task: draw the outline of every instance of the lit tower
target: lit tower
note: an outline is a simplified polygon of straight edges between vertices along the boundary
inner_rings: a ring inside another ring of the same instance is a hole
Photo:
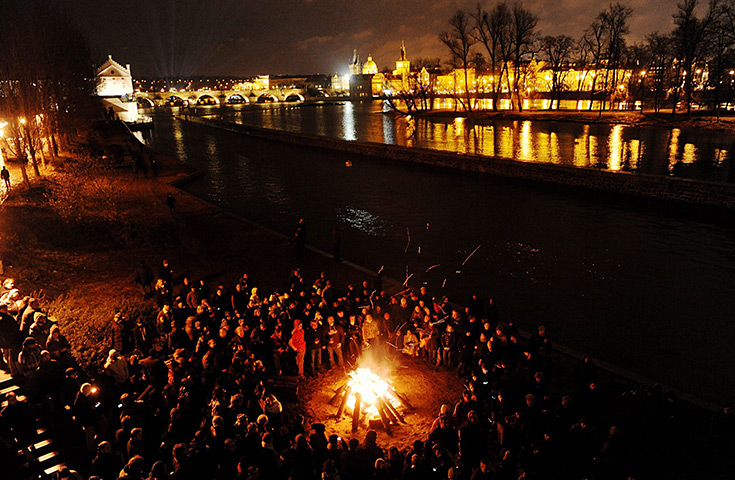
[[[396,62],[396,70],[392,73],[395,75],[400,75],[405,76],[410,74],[410,61],[407,59],[404,41],[402,41],[400,53],[400,58]]]
[[[362,73],[362,68],[359,56],[356,49],[353,52],[353,56],[351,61],[349,65],[349,75],[358,75]]]

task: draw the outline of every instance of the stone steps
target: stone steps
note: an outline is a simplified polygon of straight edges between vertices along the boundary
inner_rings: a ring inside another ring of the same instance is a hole
[[[49,476],[66,466],[63,457],[49,432],[37,416],[35,420],[36,434],[33,445],[20,445],[16,453],[16,459],[17,471],[23,471],[28,473],[30,478],[40,478],[42,474]],[[22,389],[7,372],[0,371],[0,396],[3,400],[0,406],[5,407],[8,402],[4,397],[11,392],[15,392],[19,401],[25,401],[26,397],[21,393]],[[0,478],[4,478],[4,474],[0,473]]]

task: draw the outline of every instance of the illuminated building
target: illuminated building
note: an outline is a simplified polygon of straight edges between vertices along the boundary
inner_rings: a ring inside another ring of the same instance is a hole
[[[436,93],[443,95],[454,95],[463,94],[467,91],[467,87],[465,84],[465,70],[463,69],[457,68],[446,74],[437,76]],[[470,92],[475,92],[476,76],[475,68],[469,68],[467,71],[467,82],[470,87]]]
[[[331,77],[331,88],[335,93],[340,94],[348,93],[350,90],[350,75],[342,75],[336,74]]]
[[[350,75],[349,80],[349,89],[351,97],[357,99],[369,99],[373,97],[372,79],[373,75],[367,75],[357,74],[355,75]]]
[[[107,61],[98,68],[96,73],[97,81],[97,95],[101,98],[105,109],[111,109],[119,119],[125,122],[132,123],[138,121],[138,108],[134,93],[130,64],[124,66],[113,60],[111,55],[108,55]]]
[[[368,59],[361,67],[361,74],[357,74],[351,73],[349,81],[349,86],[350,96],[354,98],[370,98],[380,95],[385,87],[386,81],[385,75],[378,72],[377,64],[373,60],[371,55],[368,55]],[[353,53],[353,59],[350,65],[350,72],[356,71],[359,64],[359,57],[355,49]]]
[[[377,65],[372,59],[371,55],[368,55],[368,57],[367,61],[363,64],[362,69],[362,74],[365,75],[373,75],[378,73],[378,70]]]

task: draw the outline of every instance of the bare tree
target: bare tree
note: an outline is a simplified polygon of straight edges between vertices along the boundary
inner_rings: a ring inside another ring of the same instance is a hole
[[[37,177],[41,174],[38,163],[39,152],[43,155],[44,138],[50,138],[49,145],[56,145],[54,135],[59,132],[68,133],[79,126],[72,127],[72,120],[90,122],[93,108],[92,92],[94,84],[94,72],[86,40],[50,3],[40,0],[6,0],[0,6],[0,73],[0,106],[8,116],[13,140],[7,145],[20,160],[25,182],[28,178],[25,169],[27,158],[31,163]]]
[[[478,42],[484,46],[487,55],[488,65],[492,75],[493,110],[497,110],[500,96],[502,89],[503,78],[507,78],[508,65],[511,49],[511,10],[505,1],[499,3],[489,12],[485,11],[479,3],[473,16],[475,23],[473,34]]]
[[[472,57],[472,46],[476,43],[476,39],[472,35],[472,29],[468,15],[463,10],[458,9],[449,21],[451,29],[447,32],[442,32],[439,37],[440,41],[449,48],[452,59],[452,63],[463,69],[464,73],[464,87],[465,98],[464,107],[466,111],[472,111],[471,98],[471,86],[469,85],[468,70],[470,68]]]
[[[618,3],[613,3],[597,17],[603,26],[607,37],[605,58],[606,63],[604,89],[605,95],[602,100],[600,111],[604,111],[608,93],[610,96],[610,101],[612,102],[618,88],[621,62],[625,49],[625,37],[629,32],[628,20],[632,14],[633,10],[629,7]]]
[[[411,75],[406,78],[406,83],[399,89],[385,96],[385,99],[392,110],[403,115],[412,115],[418,112],[430,110],[434,102],[432,102],[436,76],[430,74],[427,79],[422,79],[420,75]]]
[[[606,49],[606,25],[598,18],[594,20],[590,26],[585,32],[582,40],[589,52],[590,62],[587,66],[587,71],[592,70],[592,82],[590,90],[590,99],[589,110],[592,110],[596,91],[596,87],[599,76],[600,67],[603,63],[603,55]]]
[[[560,93],[564,87],[564,80],[568,71],[566,67],[573,52],[575,45],[574,39],[568,36],[561,35],[559,36],[549,36],[543,37],[540,41],[540,47],[543,57],[546,61],[552,75],[551,92],[551,100],[549,106],[549,110],[553,109],[554,101],[556,101],[556,108],[559,109],[560,97]]]
[[[728,16],[723,9],[723,14],[718,16],[712,23],[708,42],[708,72],[707,85],[711,92],[712,107],[719,120],[722,87],[723,79],[726,68],[731,64],[734,51]]]
[[[672,38],[667,35],[662,35],[657,32],[654,32],[646,37],[646,45],[649,51],[649,63],[646,74],[652,84],[654,96],[654,108],[655,114],[659,112],[670,80],[671,64],[673,57]]]
[[[515,96],[517,101],[518,110],[522,112],[521,85],[522,67],[528,55],[534,53],[533,47],[536,39],[536,34],[535,30],[538,22],[538,17],[518,4],[514,4],[512,11],[512,25],[513,59],[512,57],[514,71],[512,92]]]
[[[627,47],[624,64],[629,73],[626,73],[627,83],[627,89],[629,98],[635,102],[636,100],[640,101],[642,106],[647,96],[645,70],[650,63],[650,52],[647,46],[644,42],[639,42]]]
[[[422,68],[426,68],[428,72],[429,71],[437,70],[441,68],[441,60],[439,57],[431,58],[425,58],[419,57],[411,60],[412,69],[420,71]]]
[[[683,75],[684,95],[684,100],[687,106],[687,114],[691,116],[695,63],[703,57],[708,45],[707,39],[715,22],[723,13],[720,0],[710,0],[708,8],[702,18],[698,17],[695,11],[700,0],[683,0],[677,7],[677,12],[673,15],[675,26],[673,37],[677,61],[677,87],[675,91],[674,103],[672,111],[676,113],[676,106],[679,95],[679,91]]]

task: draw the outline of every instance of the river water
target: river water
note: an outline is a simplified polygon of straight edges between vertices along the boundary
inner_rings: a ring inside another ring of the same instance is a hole
[[[508,158],[526,162],[539,162],[587,168],[596,168],[735,183],[735,137],[722,132],[685,130],[674,128],[642,127],[617,124],[589,124],[566,122],[495,119],[476,122],[459,117],[451,121],[439,121],[420,118],[380,114],[390,109],[380,101],[372,102],[342,102],[330,105],[316,104],[277,104],[233,106],[224,109],[198,108],[200,114],[222,114],[226,119],[237,123],[348,140],[393,144]]]
[[[527,330],[546,323],[554,341],[716,403],[731,399],[735,393],[735,362],[729,350],[735,342],[735,226],[727,220],[641,205],[642,201],[617,199],[463,172],[280,144],[175,120],[169,111],[159,110],[154,116],[155,128],[147,142],[153,147],[205,172],[204,176],[185,187],[190,192],[284,234],[291,235],[299,217],[305,218],[309,227],[308,243],[331,252],[333,226],[341,228],[343,257],[375,271],[384,265],[386,276],[402,280],[411,274],[410,285],[426,283],[433,294],[461,303],[473,292],[496,298],[502,320],[512,320]],[[343,119],[345,106],[306,107],[297,122],[285,120],[294,108],[262,108],[244,107],[234,120],[259,119],[264,126],[289,129],[300,123],[305,133],[343,132],[345,138],[376,139]],[[400,128],[384,129],[386,115],[359,113],[383,130],[383,137],[401,138]]]

